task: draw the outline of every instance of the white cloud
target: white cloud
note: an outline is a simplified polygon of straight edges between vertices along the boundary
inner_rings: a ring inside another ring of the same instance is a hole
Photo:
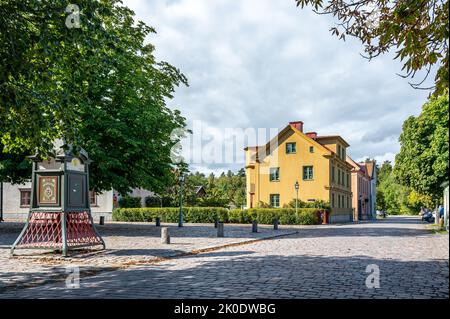
[[[139,19],[156,28],[158,34],[150,36],[148,40],[155,44],[157,58],[171,63],[182,70],[189,80],[191,87],[178,89],[173,100],[169,102],[170,106],[179,108],[189,121],[200,120],[208,125],[219,129],[239,127],[245,128],[249,127],[282,128],[291,120],[303,120],[307,131],[316,131],[320,134],[339,134],[351,144],[349,154],[355,158],[391,159],[399,149],[398,138],[403,121],[410,115],[418,113],[429,92],[413,90],[405,80],[395,74],[401,70],[401,64],[393,59],[393,53],[381,56],[370,62],[360,56],[363,47],[355,40],[350,38],[344,42],[331,35],[329,30],[333,23],[333,17],[314,15],[309,8],[302,10],[296,7],[294,1],[253,0],[127,0],[123,3],[134,10]],[[208,165],[192,167],[206,172],[241,168],[243,163],[232,166],[225,165],[221,167]]]

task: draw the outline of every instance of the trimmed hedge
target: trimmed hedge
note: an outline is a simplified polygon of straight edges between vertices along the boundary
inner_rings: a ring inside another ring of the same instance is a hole
[[[261,224],[272,224],[274,219],[278,219],[280,224],[297,224],[308,225],[317,224],[319,220],[317,208],[302,208],[298,209],[298,214],[295,213],[295,209],[289,208],[254,208],[245,210],[241,209],[237,209],[229,210],[225,208],[215,207],[183,207],[183,221],[194,223],[213,223],[216,219],[226,223],[250,223],[254,220]],[[175,207],[165,208],[121,208],[113,210],[113,220],[117,221],[136,222],[153,222],[158,217],[164,222],[176,223],[178,220],[179,208]]]

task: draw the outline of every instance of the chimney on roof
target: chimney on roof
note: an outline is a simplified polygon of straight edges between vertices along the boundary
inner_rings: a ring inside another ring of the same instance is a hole
[[[317,132],[307,132],[306,134],[309,138],[314,139],[318,138],[317,137]]]
[[[298,130],[302,132],[303,132],[303,122],[301,121],[295,121],[293,122],[289,122],[290,125],[294,127]]]

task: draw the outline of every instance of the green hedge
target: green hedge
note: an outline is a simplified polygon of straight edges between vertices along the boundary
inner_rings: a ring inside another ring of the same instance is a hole
[[[244,210],[240,209],[229,210],[225,208],[211,207],[183,207],[183,221],[194,223],[213,223],[216,219],[228,223],[250,223],[254,220],[261,224],[272,224],[275,218],[279,220],[280,224],[297,224],[310,225],[318,223],[318,216],[317,209],[313,208],[300,208],[297,215],[294,208],[256,208]],[[174,207],[170,208],[165,207],[163,208],[121,208],[113,210],[113,220],[117,221],[136,222],[153,222],[158,217],[164,222],[169,222],[174,223],[178,221],[179,208]]]

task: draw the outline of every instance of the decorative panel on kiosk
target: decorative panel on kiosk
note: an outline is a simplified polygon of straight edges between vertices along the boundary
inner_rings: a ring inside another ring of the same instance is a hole
[[[38,176],[38,198],[37,196],[39,206],[59,206],[59,200],[60,196],[59,191],[59,176]]]

